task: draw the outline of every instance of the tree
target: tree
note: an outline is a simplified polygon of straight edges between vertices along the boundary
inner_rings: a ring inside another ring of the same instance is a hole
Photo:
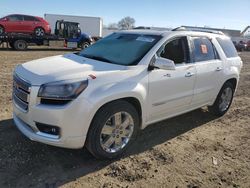
[[[119,29],[128,30],[128,29],[132,29],[133,28],[135,23],[135,19],[131,17],[128,16],[124,18],[119,21],[118,24]]]
[[[116,23],[110,23],[107,28],[110,29],[118,29],[118,24]]]

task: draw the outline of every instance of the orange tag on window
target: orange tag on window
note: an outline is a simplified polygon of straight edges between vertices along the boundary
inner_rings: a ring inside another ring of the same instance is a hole
[[[207,46],[203,44],[201,46],[201,51],[203,54],[207,54],[208,53]]]

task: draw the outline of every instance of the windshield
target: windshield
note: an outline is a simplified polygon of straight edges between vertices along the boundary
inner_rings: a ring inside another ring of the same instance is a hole
[[[94,44],[80,52],[79,55],[92,59],[98,60],[110,63],[122,65],[135,65],[139,63],[139,62],[145,55],[162,37],[158,35],[144,35],[138,34],[118,33],[114,33],[98,41]]]

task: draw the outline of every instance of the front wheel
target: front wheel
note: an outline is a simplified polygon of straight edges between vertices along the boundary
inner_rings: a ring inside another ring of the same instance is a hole
[[[87,42],[84,42],[81,46],[82,49],[84,49],[90,46],[91,45]]]
[[[211,105],[209,108],[209,112],[210,111],[216,115],[219,116],[223,116],[228,110],[232,102],[235,88],[234,87],[230,82],[226,82],[221,89],[216,99],[216,100],[212,107]]]
[[[106,105],[99,110],[95,116],[91,124],[88,134],[86,144],[87,149],[97,158],[106,159],[110,159],[119,157],[129,146],[136,137],[139,127],[139,118],[138,113],[134,106],[129,103],[125,101],[116,101]]]

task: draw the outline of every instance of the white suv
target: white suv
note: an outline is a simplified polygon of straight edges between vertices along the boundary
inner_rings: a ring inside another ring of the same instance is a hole
[[[56,146],[68,148],[81,148],[85,145],[94,156],[100,158],[112,158],[120,156],[135,138],[139,129],[143,129],[150,124],[208,105],[210,110],[217,115],[221,116],[229,109],[239,78],[242,62],[229,38],[225,35],[206,32],[186,31],[149,31],[135,30],[117,32],[108,36],[81,52],[35,60],[16,67],[14,74],[13,94],[14,112],[14,122],[21,132],[32,140]]]

